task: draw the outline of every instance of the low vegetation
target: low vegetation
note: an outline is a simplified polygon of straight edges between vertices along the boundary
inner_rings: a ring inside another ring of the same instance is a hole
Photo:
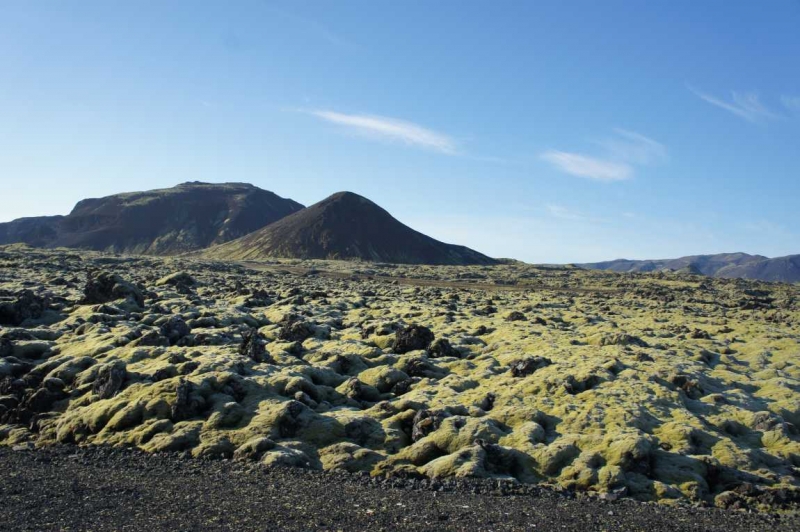
[[[37,250],[16,245],[0,249],[0,445],[72,443],[138,447],[150,452],[187,452],[197,457],[222,458],[378,475],[486,477],[556,485],[568,489],[671,503],[687,501],[730,508],[797,509],[800,493],[800,287],[680,274],[623,274],[567,268],[544,268],[519,263],[467,266],[403,266],[369,263],[279,260],[237,264],[195,259],[127,258],[58,250]]]

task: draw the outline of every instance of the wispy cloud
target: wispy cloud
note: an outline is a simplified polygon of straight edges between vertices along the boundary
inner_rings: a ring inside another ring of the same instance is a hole
[[[595,143],[604,148],[604,152],[601,156],[597,156],[581,153],[556,150],[549,150],[540,154],[540,158],[548,162],[560,171],[572,175],[607,182],[620,181],[633,178],[636,167],[646,165],[665,160],[667,156],[667,151],[664,145],[642,134],[624,129],[616,128],[612,136]]]
[[[565,207],[560,205],[548,204],[546,207],[551,216],[562,219],[573,220],[583,220],[586,218],[584,216]]]
[[[687,84],[687,88],[693,93],[704,101],[727,111],[750,122],[755,123],[762,122],[766,120],[780,118],[780,116],[769,109],[762,103],[759,97],[756,93],[744,93],[732,91],[730,100],[726,100],[715,97],[697,89],[692,86]]]
[[[576,153],[553,150],[549,150],[541,154],[541,158],[563,172],[577,176],[607,182],[629,179],[633,173],[633,168],[625,163],[620,163]]]
[[[359,134],[378,139],[399,142],[411,146],[449,155],[459,155],[459,148],[457,142],[450,136],[427,128],[415,123],[399,119],[374,115],[347,114],[328,110],[306,110],[305,112],[327,122],[343,126]]]
[[[614,128],[616,136],[599,141],[598,143],[617,159],[632,164],[645,165],[662,161],[667,159],[667,151],[664,145],[646,136],[639,133],[619,128]]]
[[[792,96],[784,95],[781,97],[781,101],[784,106],[791,111],[800,112],[800,96]]]

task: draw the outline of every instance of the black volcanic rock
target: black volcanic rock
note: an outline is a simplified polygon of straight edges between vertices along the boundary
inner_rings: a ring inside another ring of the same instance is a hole
[[[22,242],[37,247],[68,247],[133,254],[170,255],[191,251],[226,242],[247,234],[301,209],[302,205],[251,185],[242,183],[215,184],[193,182],[166,189],[117,194],[97,199],[86,199],[79,202],[68,216],[24,218],[0,225],[0,244]]]
[[[367,199],[351,192],[339,192],[320,202],[242,238],[207,250],[204,255],[213,258],[224,258],[242,260],[281,257],[289,258],[359,260],[395,263],[455,265],[478,264],[494,264],[494,260],[466,247],[447,244],[435,240],[404,225],[379,206]]]
[[[119,299],[128,299],[133,303],[140,307],[144,306],[144,296],[137,287],[123,279],[118,275],[107,272],[100,272],[98,273],[93,273],[88,276],[84,291],[84,297],[81,303],[88,304],[98,304],[105,303]]]
[[[0,325],[12,325],[16,326],[20,325],[29,319],[37,319],[46,311],[49,305],[46,299],[35,294],[30,290],[22,290],[14,299],[0,300]]]
[[[394,345],[394,351],[399,354],[403,354],[410,351],[428,349],[435,337],[431,330],[426,327],[418,325],[412,325],[396,331],[396,339]]]
[[[105,366],[101,369],[93,385],[93,392],[98,395],[101,399],[109,399],[118,393],[123,386],[128,376],[127,368],[124,362],[116,361],[116,362]]]

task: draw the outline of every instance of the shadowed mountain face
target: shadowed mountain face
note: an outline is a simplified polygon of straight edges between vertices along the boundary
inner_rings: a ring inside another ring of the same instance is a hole
[[[0,225],[0,244],[20,242],[39,247],[68,247],[134,254],[169,255],[195,250],[226,242],[242,236],[302,209],[302,205],[251,185],[240,183],[212,184],[194,182],[182,184],[172,188],[112,195],[107,197],[80,201],[68,216],[19,219]]]
[[[341,192],[240,239],[206,250],[205,255],[214,258],[226,258],[242,260],[282,257],[295,258],[335,259],[417,264],[462,265],[469,264],[493,264],[494,260],[468,248],[439,242],[404,225],[379,206],[367,199],[351,192]]]
[[[64,216],[43,216],[41,217],[30,217],[17,219],[7,223],[0,223],[0,244],[4,244],[22,242],[34,247],[43,247],[57,238],[58,234],[58,226]]]
[[[622,259],[597,263],[579,264],[582,268],[626,272],[675,271],[694,274],[700,274],[714,277],[741,278],[780,282],[800,282],[800,255],[794,255],[772,259],[758,255],[751,255],[744,253],[689,256],[676,259],[654,260],[630,260]]]

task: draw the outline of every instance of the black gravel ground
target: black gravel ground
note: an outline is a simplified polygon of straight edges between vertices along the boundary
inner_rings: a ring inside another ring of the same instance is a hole
[[[379,480],[357,475],[312,472],[298,469],[272,469],[226,461],[200,461],[172,455],[152,456],[133,451],[96,448],[57,447],[33,451],[17,451],[0,447],[0,530],[115,530],[227,530],[246,531],[427,530],[640,531],[800,531],[800,517],[737,513],[695,508],[670,508],[654,504],[579,498],[541,488],[471,480],[441,483],[427,480]]]

